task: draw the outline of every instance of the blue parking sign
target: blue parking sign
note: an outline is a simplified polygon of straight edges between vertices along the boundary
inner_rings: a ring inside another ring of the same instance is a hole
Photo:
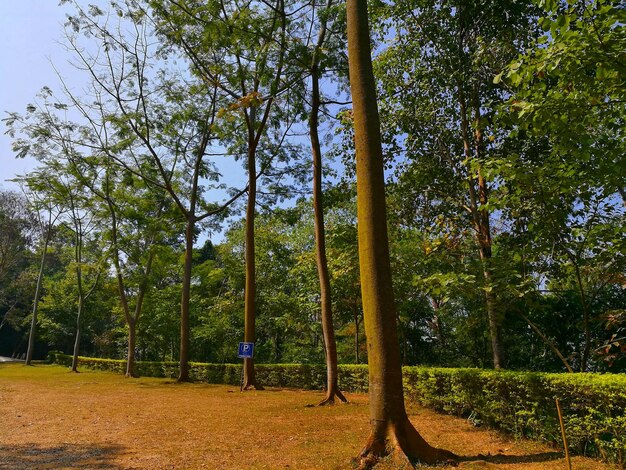
[[[240,342],[239,344],[238,355],[239,358],[253,358],[254,343],[250,342]]]

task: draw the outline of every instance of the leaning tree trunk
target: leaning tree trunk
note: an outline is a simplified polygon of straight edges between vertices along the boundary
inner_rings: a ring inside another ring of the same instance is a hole
[[[402,375],[399,350],[386,225],[386,213],[383,162],[378,112],[370,52],[370,41],[366,0],[347,0],[349,76],[352,94],[357,164],[358,245],[362,296],[368,352],[370,413],[371,433],[361,455],[361,466],[366,468],[374,464],[383,456],[390,454],[406,463],[418,461],[429,464],[455,458],[450,452],[431,447],[414,428],[407,416],[404,403]]]
[[[244,322],[244,341],[254,343],[255,339],[256,288],[255,251],[255,240],[254,233],[256,197],[256,150],[254,147],[254,136],[250,137],[248,151],[248,174],[249,178],[248,187],[248,197],[246,213],[245,246],[245,275]],[[263,388],[256,380],[253,358],[244,358],[244,366],[243,390],[247,390],[253,387],[259,390]]]
[[[25,365],[32,365],[32,358],[34,350],[34,344],[38,310],[39,296],[41,287],[46,256],[50,238],[50,228],[48,228],[42,253],[40,267],[36,283],[36,287],[33,305],[33,309],[28,342],[28,347],[26,356]]]
[[[134,377],[138,377],[135,371],[136,330],[143,308],[143,303],[148,286],[149,278],[151,272],[153,260],[155,255],[153,250],[151,251],[148,258],[144,272],[143,278],[140,285],[136,300],[134,317],[128,314],[127,321],[129,328],[128,347],[127,366],[125,375],[127,378]]]
[[[574,372],[568,361],[560,351],[554,342],[547,337],[539,328],[536,324],[529,319],[526,315],[521,312],[517,312],[527,323],[530,327],[539,337],[554,353],[561,361],[569,373],[573,373]]]
[[[324,216],[322,186],[322,160],[318,129],[318,119],[320,104],[319,73],[318,67],[320,47],[323,43],[327,24],[323,23],[319,35],[317,45],[312,62],[311,74],[312,86],[312,100],[309,121],[310,136],[313,161],[313,197],[316,252],[316,261],[320,287],[320,302],[327,372],[327,392],[325,397],[318,405],[334,404],[336,396],[342,401],[347,402],[346,398],[339,389],[338,382],[337,350],[332,315],[332,300],[330,280],[326,252]]]

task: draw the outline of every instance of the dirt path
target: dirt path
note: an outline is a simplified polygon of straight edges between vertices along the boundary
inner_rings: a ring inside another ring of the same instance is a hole
[[[201,469],[352,469],[351,461],[365,441],[368,430],[367,396],[349,395],[350,404],[319,408],[304,406],[321,400],[323,393],[315,392],[274,390],[240,393],[236,387],[201,384],[178,384],[158,379],[125,379],[118,375],[85,371],[78,375],[56,366],[26,367],[20,364],[0,364],[0,469]],[[565,469],[565,464],[559,452],[539,443],[509,440],[493,432],[474,428],[467,421],[437,414],[421,408],[411,408],[411,419],[430,443],[467,457],[460,468],[477,469]],[[576,458],[573,465],[576,470],[596,470],[613,468],[592,460]]]
[[[8,357],[0,356],[0,363],[19,362],[25,362],[22,360]]]

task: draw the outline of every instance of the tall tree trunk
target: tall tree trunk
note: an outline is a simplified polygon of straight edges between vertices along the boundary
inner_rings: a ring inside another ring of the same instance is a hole
[[[497,316],[496,299],[492,290],[492,276],[490,265],[492,256],[489,215],[482,210],[481,205],[487,203],[487,192],[486,183],[479,171],[478,178],[479,183],[478,194],[474,185],[473,175],[468,176],[468,187],[470,203],[471,216],[483,272],[483,276],[485,283],[485,289],[484,294],[492,351],[493,364],[495,369],[500,369],[504,365],[500,323]],[[462,83],[458,83],[458,90],[461,119],[461,131],[463,142],[465,159],[471,158],[471,149],[467,103]],[[475,141],[475,151],[479,152],[480,143]]]
[[[80,223],[75,222],[75,252],[76,270],[78,294],[77,326],[73,354],[71,370],[73,372],[78,372],[78,356],[80,344],[81,332],[81,325],[84,302],[84,294],[82,280],[82,245],[83,241],[82,236],[82,227]]]
[[[150,275],[153,261],[155,255],[153,250],[149,255],[144,272],[143,278],[138,291],[135,307],[134,318],[129,315],[128,320],[129,330],[128,347],[127,366],[125,376],[128,377],[137,377],[134,366],[135,362],[136,332],[136,328],[142,313],[143,303],[148,285],[148,279]]]
[[[119,255],[118,240],[117,217],[113,203],[109,195],[109,175],[107,170],[106,188],[107,190],[105,198],[111,219],[111,236],[113,248],[113,257],[114,267],[116,271],[116,277],[121,306],[124,313],[126,322],[129,328],[127,365],[125,376],[129,377],[133,376],[134,355],[134,351],[136,339],[135,330],[135,323],[131,317],[125,287],[124,280]]]
[[[490,212],[485,209],[489,201],[489,191],[488,184],[482,173],[481,165],[477,168],[478,198],[480,203],[479,220],[480,224],[479,233],[479,239],[485,284],[487,288],[485,294],[492,341],[492,348],[494,359],[494,368],[499,369],[504,367],[504,350],[502,336],[501,320],[498,315],[496,297],[493,292],[492,274],[490,265],[492,257],[492,242],[490,224]],[[474,125],[474,141],[475,155],[478,161],[482,161],[484,145],[481,124],[481,117],[478,84],[475,83],[472,98]]]
[[[41,287],[47,251],[51,234],[51,227],[48,227],[42,252],[39,272],[37,277],[35,294],[33,304],[33,309],[30,329],[28,343],[25,365],[32,365],[32,358],[34,350],[34,345],[37,320],[39,296]]]
[[[368,352],[370,413],[371,433],[361,455],[361,467],[366,468],[376,463],[380,457],[390,454],[406,462],[418,461],[430,464],[454,458],[453,454],[430,446],[418,433],[410,422],[405,410],[402,379],[386,225],[386,210],[382,151],[376,94],[370,52],[370,41],[366,0],[347,0],[349,74],[352,94],[357,164],[358,245],[362,296]]]
[[[355,302],[353,310],[353,316],[355,328],[354,341],[355,361],[356,365],[360,363],[359,352],[359,325],[358,310],[358,306]]]
[[[71,369],[72,372],[78,372],[77,368],[78,366],[78,359],[80,343],[81,335],[81,327],[83,308],[84,301],[83,298],[82,293],[79,293],[78,306],[76,326],[76,331]]]
[[[244,341],[254,343],[255,339],[256,290],[255,249],[255,233],[254,226],[255,222],[256,196],[256,149],[254,143],[254,137],[249,139],[248,154],[248,197],[246,213],[245,244],[245,273],[244,324]],[[253,387],[259,390],[263,388],[256,380],[253,358],[244,358],[244,368],[243,391]],[[251,121],[254,122],[254,113],[252,112]],[[249,129],[249,133],[254,132]]]
[[[274,78],[271,87],[270,95],[265,103],[265,108],[258,122],[256,116],[257,108],[253,106],[244,111],[248,136],[247,161],[249,182],[248,187],[248,202],[246,212],[245,254],[246,273],[244,303],[244,341],[255,343],[256,289],[255,250],[254,228],[256,205],[257,182],[256,165],[256,151],[267,124],[275,97],[282,79],[282,74],[286,49],[286,39],[287,19],[284,0],[276,0],[276,6],[272,8],[275,15],[271,23],[272,25],[270,34],[274,35],[280,29],[279,43],[280,49]],[[259,390],[264,389],[256,378],[253,358],[244,358],[244,370],[243,391],[253,387]],[[253,92],[259,93],[260,80],[257,75],[254,80]],[[242,80],[242,96],[248,95]]]
[[[583,350],[581,356],[580,372],[584,372],[587,371],[587,365],[591,349],[590,315],[589,306],[583,284],[580,269],[576,258],[572,255],[570,258],[574,267],[576,276],[577,285],[579,290],[579,294],[583,311],[583,327],[584,339]]]
[[[127,361],[126,368],[125,377],[129,378],[132,377],[136,377],[134,366],[135,366],[135,359],[136,337],[136,321],[131,320],[127,322],[129,330],[128,337],[128,342]]]
[[[431,296],[430,301],[434,314],[432,321],[432,326],[436,333],[437,338],[441,346],[441,348],[445,350],[447,347],[445,335],[444,335],[440,312],[441,306],[441,302],[435,298]]]
[[[193,241],[195,221],[195,215],[191,211],[188,215],[185,237],[185,250],[184,261],[183,282],[181,298],[180,348],[179,355],[179,373],[178,382],[187,382],[190,380],[189,375],[189,359],[190,337],[190,324],[189,320],[191,279],[192,271],[193,249]]]
[[[150,273],[154,255],[152,251],[150,252],[142,280],[140,284],[137,296],[134,315],[131,314],[126,291],[124,278],[119,257],[118,234],[117,217],[113,203],[108,194],[108,187],[106,199],[111,218],[111,240],[113,247],[113,260],[116,273],[118,292],[122,308],[129,331],[127,349],[127,362],[125,376],[128,378],[137,376],[134,371],[136,338],[136,327],[142,310],[142,306],[148,279]],[[154,241],[154,236],[149,244],[149,249]]]
[[[312,155],[313,159],[313,190],[314,224],[316,251],[316,261],[320,287],[320,299],[322,326],[327,372],[327,392],[325,397],[318,405],[334,404],[336,395],[343,403],[348,401],[339,389],[338,382],[337,350],[332,315],[332,298],[326,251],[324,215],[322,185],[322,159],[318,128],[318,122],[320,103],[319,74],[319,58],[320,50],[323,44],[326,30],[326,23],[323,22],[319,33],[317,45],[313,55],[311,71],[312,91],[311,109],[309,117],[309,125]]]

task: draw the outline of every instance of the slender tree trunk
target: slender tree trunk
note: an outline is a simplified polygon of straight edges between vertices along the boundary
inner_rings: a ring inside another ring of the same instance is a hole
[[[485,294],[492,341],[492,348],[494,359],[494,368],[499,369],[504,367],[504,350],[502,338],[501,320],[498,315],[497,308],[497,299],[493,292],[492,274],[490,266],[492,257],[492,242],[490,224],[490,213],[485,208],[489,201],[489,191],[488,184],[479,165],[477,172],[478,190],[478,197],[481,207],[478,215],[479,223],[479,239],[485,284],[488,288]],[[480,162],[483,156],[484,144],[481,123],[480,103],[478,85],[475,83],[473,93],[473,112],[475,124],[474,137],[475,156]]]
[[[117,218],[111,199],[107,198],[106,201],[109,208],[111,219],[111,234],[113,249],[113,260],[116,273],[117,282],[120,301],[129,330],[127,350],[127,361],[125,377],[137,377],[134,370],[136,339],[136,328],[142,309],[143,301],[147,287],[147,282],[154,256],[154,252],[150,252],[141,284],[140,284],[136,300],[134,317],[131,313],[126,293],[124,278],[121,267],[119,256]]]
[[[255,339],[256,290],[255,249],[255,232],[254,227],[255,223],[256,189],[256,150],[254,144],[254,138],[249,140],[248,155],[248,197],[246,213],[245,246],[245,271],[246,275],[245,284],[244,313],[244,341],[254,343]],[[253,358],[244,358],[244,373],[243,390],[247,390],[253,387],[259,390],[263,388],[256,380]],[[253,123],[254,121],[254,113],[251,113]]]
[[[356,365],[360,363],[359,352],[359,328],[358,309],[358,305],[355,303],[353,311],[353,315],[355,328],[354,341],[355,361]]]
[[[361,453],[361,467],[366,468],[376,463],[380,457],[391,454],[406,462],[419,461],[425,463],[434,463],[453,458],[454,454],[429,446],[409,421],[405,410],[400,359],[386,225],[386,210],[382,151],[376,95],[370,52],[370,41],[366,0],[347,0],[348,48],[350,84],[352,94],[356,150],[357,156],[357,194],[359,259],[362,297],[368,350],[371,435]]]
[[[126,368],[125,377],[129,378],[132,377],[136,377],[134,370],[135,360],[136,336],[136,321],[132,320],[127,322],[129,330],[128,338],[128,342],[127,363]]]
[[[432,322],[432,324],[442,348],[444,351],[447,347],[446,340],[443,330],[440,313],[441,306],[441,302],[431,296],[430,301],[431,305],[435,313]]]
[[[78,306],[76,329],[75,341],[73,351],[73,355],[71,369],[72,372],[78,372],[77,368],[78,366],[78,358],[80,345],[81,333],[81,325],[83,309],[83,305],[84,303],[82,293],[79,293]]]
[[[246,275],[244,301],[244,341],[255,343],[256,289],[255,250],[254,228],[256,205],[257,182],[256,165],[256,151],[268,121],[276,93],[282,79],[282,74],[286,49],[286,37],[287,19],[284,0],[276,0],[276,5],[273,9],[275,16],[271,23],[270,34],[275,35],[280,28],[279,41],[280,49],[274,78],[271,87],[270,95],[265,104],[265,108],[257,124],[256,109],[253,105],[248,111],[244,110],[248,135],[247,161],[248,165],[248,202],[246,212],[245,253]],[[256,378],[253,358],[245,358],[244,363],[244,372],[243,391],[253,387],[259,390],[264,389]],[[260,83],[258,76],[254,80],[253,92],[258,92]],[[242,92],[244,96],[248,94],[242,81]]]
[[[150,276],[152,264],[155,255],[152,251],[148,258],[144,272],[143,278],[138,291],[135,307],[134,317],[131,317],[129,312],[128,322],[129,328],[128,354],[127,359],[126,377],[138,377],[134,369],[135,359],[136,337],[136,328],[142,313],[143,303],[148,285],[148,277]]]
[[[276,331],[275,335],[274,336],[274,362],[277,364],[282,362],[282,340],[281,335],[279,331]]]
[[[320,299],[322,326],[327,372],[327,392],[325,397],[318,405],[334,404],[336,395],[342,402],[347,402],[346,398],[338,388],[338,376],[337,353],[332,314],[332,298],[326,251],[324,215],[322,185],[322,158],[318,130],[318,119],[320,104],[319,73],[318,67],[319,57],[319,51],[323,43],[327,24],[323,23],[319,34],[318,41],[312,62],[311,72],[312,90],[312,100],[309,121],[310,136],[313,161],[313,190],[314,224],[316,251],[316,261],[320,287]]]
[[[580,372],[585,372],[587,369],[587,365],[591,349],[590,315],[587,299],[582,281],[582,278],[578,264],[573,256],[571,258],[574,266],[579,294],[583,311],[584,344],[581,357]]]
[[[80,344],[81,332],[81,325],[84,302],[84,296],[82,280],[82,227],[80,223],[75,223],[75,229],[76,233],[75,238],[75,252],[76,270],[78,294],[78,306],[76,327],[77,325],[71,370],[73,372],[78,372],[78,356]]]
[[[135,333],[135,323],[131,317],[125,287],[124,280],[119,257],[118,238],[117,221],[117,217],[113,203],[109,196],[109,175],[107,171],[106,180],[107,185],[106,201],[111,219],[111,234],[113,249],[113,257],[114,267],[116,271],[116,277],[121,306],[124,313],[126,322],[129,328],[127,364],[125,377],[133,377],[134,355],[134,350],[136,338]]]
[[[501,335],[501,326],[498,318],[496,304],[497,306],[496,298],[492,290],[493,286],[492,281],[492,274],[489,268],[491,257],[491,245],[480,245],[479,250],[480,257],[483,267],[483,276],[485,280],[485,300],[490,333],[491,345],[494,369],[501,369],[504,364],[504,356]]]
[[[485,300],[492,350],[493,364],[495,369],[500,369],[504,365],[500,323],[497,316],[496,299],[492,290],[492,274],[489,266],[492,254],[489,220],[489,214],[482,211],[479,204],[487,202],[486,182],[479,173],[479,187],[477,195],[472,176],[468,177],[468,187],[472,220],[485,282]],[[461,118],[461,131],[464,149],[464,155],[466,159],[471,158],[471,149],[467,105],[463,85],[459,83],[458,89]]]
[[[50,241],[51,227],[48,228],[41,257],[40,267],[37,278],[35,294],[33,304],[33,308],[30,331],[29,333],[28,346],[25,364],[28,365],[32,365],[32,358],[34,350],[35,335],[37,322],[38,307],[39,297],[43,276],[44,269],[48,246]]]
[[[192,271],[193,249],[193,240],[195,221],[195,217],[193,212],[189,212],[188,217],[185,235],[185,250],[184,261],[183,282],[181,298],[180,347],[179,356],[179,373],[178,382],[187,382],[190,380],[189,375],[189,359],[190,337],[190,324],[189,319],[191,279]]]

